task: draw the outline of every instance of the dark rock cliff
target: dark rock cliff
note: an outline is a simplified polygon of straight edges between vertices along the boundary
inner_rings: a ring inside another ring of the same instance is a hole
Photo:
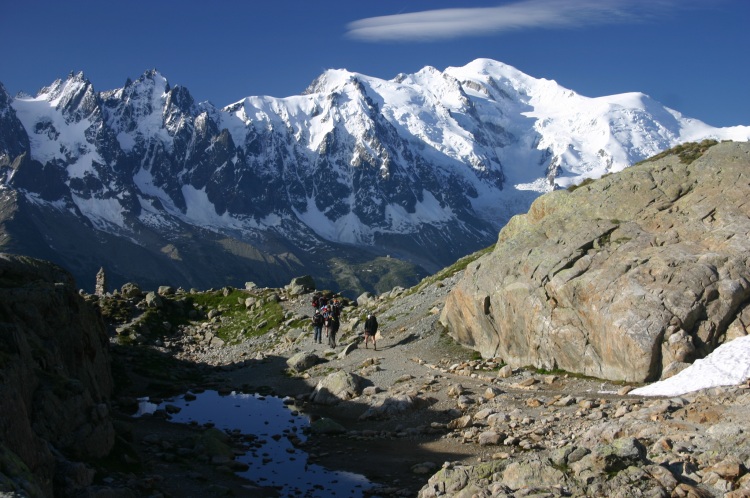
[[[73,279],[66,271],[48,262],[0,253],[0,415],[0,493],[13,492],[30,496],[63,496],[91,484],[94,472],[84,462],[107,455],[114,444],[115,434],[109,412],[109,401],[113,387],[107,339],[100,315],[78,295]]]

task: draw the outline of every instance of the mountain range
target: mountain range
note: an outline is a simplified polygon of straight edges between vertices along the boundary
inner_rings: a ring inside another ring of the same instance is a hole
[[[321,287],[350,292],[380,291],[411,283],[469,253],[494,243],[500,228],[514,215],[525,211],[539,194],[614,172],[681,143],[706,139],[750,141],[750,126],[715,128],[668,108],[639,92],[593,98],[585,97],[550,80],[534,78],[500,62],[480,58],[463,67],[431,68],[385,80],[343,70],[326,70],[300,95],[283,98],[249,97],[221,108],[194,100],[186,86],[172,85],[154,69],[118,89],[98,92],[80,71],[54,82],[34,95],[10,96],[0,84],[0,250],[53,260],[72,272],[80,286],[92,289],[96,272],[103,267],[114,286],[131,280],[144,286],[171,285],[203,288],[252,282],[278,287],[293,277],[310,273]]]

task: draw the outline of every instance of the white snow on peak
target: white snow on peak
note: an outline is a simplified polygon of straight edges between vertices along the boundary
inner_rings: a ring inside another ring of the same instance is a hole
[[[173,140],[165,123],[165,107],[169,85],[165,77],[155,70],[145,72],[143,76],[117,94],[122,100],[121,109],[129,109],[126,116],[115,114],[112,124],[118,131],[117,138],[124,152],[131,152],[137,144],[157,140],[163,144],[168,151],[173,150]]]
[[[428,66],[413,74],[402,74],[388,81],[340,69],[327,70],[314,81],[303,96],[283,98],[249,97],[225,109],[227,116],[221,123],[231,131],[235,143],[243,143],[250,127],[260,130],[283,128],[293,131],[295,139],[312,153],[317,152],[337,127],[341,136],[349,135],[360,151],[377,160],[385,160],[380,149],[372,149],[373,116],[371,102],[406,143],[420,143],[420,154],[437,167],[459,173],[478,190],[483,190],[477,172],[497,178],[501,173],[511,187],[502,194],[509,198],[514,192],[545,192],[557,186],[566,187],[583,179],[621,170],[631,164],[685,141],[707,138],[750,140],[750,127],[715,129],[695,120],[689,120],[640,93],[588,98],[561,86],[552,80],[534,78],[506,64],[488,59],[477,59],[462,67],[450,67],[443,71]],[[349,164],[356,166],[359,158],[352,156]]]
[[[335,176],[353,191],[351,169],[365,164],[379,169],[378,178],[387,179],[395,167],[408,177],[420,175],[417,166],[434,168],[435,177],[471,190],[471,207],[493,225],[524,209],[538,193],[618,170],[680,143],[708,138],[750,141],[750,126],[714,128],[667,108],[640,92],[598,97],[585,97],[550,80],[535,78],[499,61],[479,58],[462,67],[449,67],[443,71],[428,66],[413,74],[401,74],[389,81],[339,69],[328,69],[315,80],[303,95],[281,98],[252,96],[220,109],[204,103],[184,112],[169,98],[170,84],[154,69],[122,88],[99,95],[107,102],[102,116],[113,129],[124,153],[134,153],[139,146],[143,163],[133,179],[145,198],[159,199],[168,212],[188,223],[233,229],[266,226],[280,220],[247,220],[225,214],[219,216],[203,190],[188,187],[182,191],[189,209],[183,214],[150,175],[155,155],[146,152],[154,142],[169,153],[174,150],[174,135],[183,127],[206,128],[208,115],[231,134],[234,144],[247,151],[247,167],[263,168],[266,174],[288,174],[291,168],[317,168],[319,156],[326,156]],[[37,97],[18,97],[11,103],[30,136],[33,159],[66,165],[71,179],[97,174],[95,165],[104,163],[88,137],[95,118],[77,116],[78,122],[61,115],[66,102],[75,102],[70,96],[93,91],[81,72],[47,86]],[[317,209],[315,199],[310,197],[305,212],[296,213],[298,219],[329,240],[366,243],[372,239],[374,228],[364,226],[352,210],[342,218],[330,220],[331,213]],[[420,224],[455,221],[456,213],[437,202],[438,192],[424,192],[414,214],[399,206],[388,206],[380,231],[418,231]],[[119,219],[114,209],[105,209],[105,216],[83,201],[83,211],[115,225]],[[284,171],[272,171],[281,156],[305,159],[293,166],[283,165]],[[329,144],[339,146],[332,158]]]
[[[46,100],[54,107],[58,107],[67,97],[77,94],[87,86],[91,85],[85,78],[83,72],[79,72],[75,74],[71,73],[66,80],[57,79],[51,86],[42,88],[37,95],[36,99]]]
[[[85,86],[90,84],[83,79],[84,74],[80,73],[64,81],[58,80],[50,86],[45,88],[35,97],[23,97],[14,99],[12,104],[19,119],[27,131],[30,141],[32,158],[43,163],[56,160],[68,165],[67,170],[70,178],[83,178],[87,173],[99,177],[92,163],[105,164],[92,144],[86,139],[87,130],[94,124],[86,118],[77,121],[67,119],[61,108],[60,103],[81,91]]]

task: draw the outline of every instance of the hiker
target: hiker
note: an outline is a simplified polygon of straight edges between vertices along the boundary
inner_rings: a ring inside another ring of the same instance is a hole
[[[341,302],[337,299],[334,299],[332,304],[331,306],[331,310],[334,315],[337,319],[340,319],[342,308]]]
[[[378,323],[376,317],[372,314],[368,314],[367,319],[365,322],[364,326],[365,348],[368,349],[368,343],[369,339],[372,339],[374,350],[377,351],[376,340],[376,336],[378,327]]]
[[[337,317],[332,313],[330,313],[327,322],[328,338],[328,342],[330,347],[336,347],[336,334],[339,328],[339,321]]]
[[[319,344],[322,343],[322,330],[324,322],[323,316],[320,312],[320,310],[316,309],[313,318],[312,316],[312,321],[314,333],[314,342]]]
[[[313,296],[312,301],[312,305],[317,311],[319,307],[319,303],[320,295],[317,291]]]
[[[328,307],[324,306],[319,309],[323,318],[324,324],[325,337],[329,339],[329,319],[331,315],[331,314]]]

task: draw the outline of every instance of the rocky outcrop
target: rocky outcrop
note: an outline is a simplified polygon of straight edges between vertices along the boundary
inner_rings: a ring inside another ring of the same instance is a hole
[[[0,494],[8,492],[29,496],[72,496],[71,492],[91,484],[95,471],[81,462],[103,457],[108,454],[114,443],[115,435],[109,411],[109,401],[113,386],[107,340],[100,315],[78,295],[72,277],[62,269],[47,262],[0,253],[0,415]]]
[[[302,372],[310,368],[319,362],[320,362],[320,358],[315,353],[308,351],[302,351],[289,358],[286,362],[289,368],[297,372]]]
[[[487,357],[499,357],[511,365],[565,370],[608,379],[643,381],[660,378],[705,355],[727,340],[747,333],[750,322],[750,186],[750,143],[728,143],[716,144],[695,160],[688,153],[702,153],[706,144],[692,146],[595,181],[571,191],[555,191],[536,200],[527,214],[514,217],[501,232],[494,251],[469,265],[461,282],[451,291],[440,319],[453,337]]]
[[[310,396],[310,401],[318,404],[329,405],[334,405],[346,400],[350,400],[357,396],[361,391],[364,383],[364,379],[358,375],[346,372],[342,370],[339,370],[330,374],[320,381]]]

